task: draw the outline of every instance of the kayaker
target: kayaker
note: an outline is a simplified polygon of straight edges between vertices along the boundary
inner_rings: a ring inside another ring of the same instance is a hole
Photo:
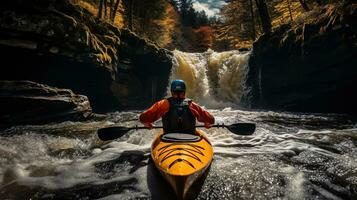
[[[151,107],[140,115],[139,119],[146,127],[151,128],[153,127],[152,123],[162,117],[162,121],[163,125],[164,133],[182,133],[195,134],[196,128],[195,130],[196,120],[203,123],[206,128],[210,128],[214,124],[215,120],[212,115],[190,99],[186,98],[186,85],[184,81],[179,79],[172,81],[170,89],[171,89],[171,97],[161,100],[157,102]]]

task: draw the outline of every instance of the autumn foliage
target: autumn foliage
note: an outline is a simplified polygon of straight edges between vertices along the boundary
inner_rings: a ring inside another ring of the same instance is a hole
[[[199,51],[204,51],[212,47],[213,40],[212,35],[212,27],[208,26],[202,26],[198,28],[193,30],[194,34],[194,43],[196,47]]]
[[[209,48],[220,51],[241,48],[250,48],[253,42],[262,34],[268,33],[277,27],[287,23],[293,23],[315,6],[323,6],[328,1],[319,0],[226,0],[226,4],[221,8],[219,15],[209,18],[204,11],[198,11],[193,8],[193,0],[72,0],[98,17],[112,23],[120,28],[126,28],[157,45],[171,50],[176,49],[190,52],[205,51]]]

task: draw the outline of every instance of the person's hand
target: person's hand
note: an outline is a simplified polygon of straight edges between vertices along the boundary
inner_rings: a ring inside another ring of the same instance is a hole
[[[153,127],[152,123],[144,123],[144,126],[150,129],[154,128]]]
[[[205,128],[209,129],[210,128],[214,125],[213,124],[207,123],[204,124]]]

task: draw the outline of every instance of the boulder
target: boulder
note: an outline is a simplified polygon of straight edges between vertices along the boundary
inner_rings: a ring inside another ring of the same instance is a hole
[[[29,81],[6,81],[2,80],[0,83],[0,103],[1,107],[0,112],[0,127],[5,127],[20,124],[39,124],[69,120],[74,121],[89,119],[93,116],[91,107],[87,97],[86,96],[74,94],[71,90],[65,89],[61,89]]]

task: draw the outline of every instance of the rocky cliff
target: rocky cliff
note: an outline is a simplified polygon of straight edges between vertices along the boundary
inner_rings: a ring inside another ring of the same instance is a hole
[[[158,48],[127,30],[120,30],[108,23],[98,19],[85,10],[67,0],[13,0],[3,2],[0,8],[0,51],[2,66],[0,70],[0,80],[29,80],[61,88],[68,88],[77,93],[88,96],[94,111],[99,112],[112,111],[124,108],[137,107],[144,107],[163,96],[166,90],[167,80],[172,65],[169,51]]]
[[[300,18],[293,24],[286,24],[273,31],[272,33],[263,35],[254,43],[252,56],[250,60],[250,68],[248,74],[248,86],[251,87],[251,106],[254,108],[261,108],[292,111],[313,112],[357,113],[357,97],[356,93],[357,79],[357,49],[356,22],[357,16],[355,3],[341,3],[339,4],[326,6],[312,11],[305,16]]]

